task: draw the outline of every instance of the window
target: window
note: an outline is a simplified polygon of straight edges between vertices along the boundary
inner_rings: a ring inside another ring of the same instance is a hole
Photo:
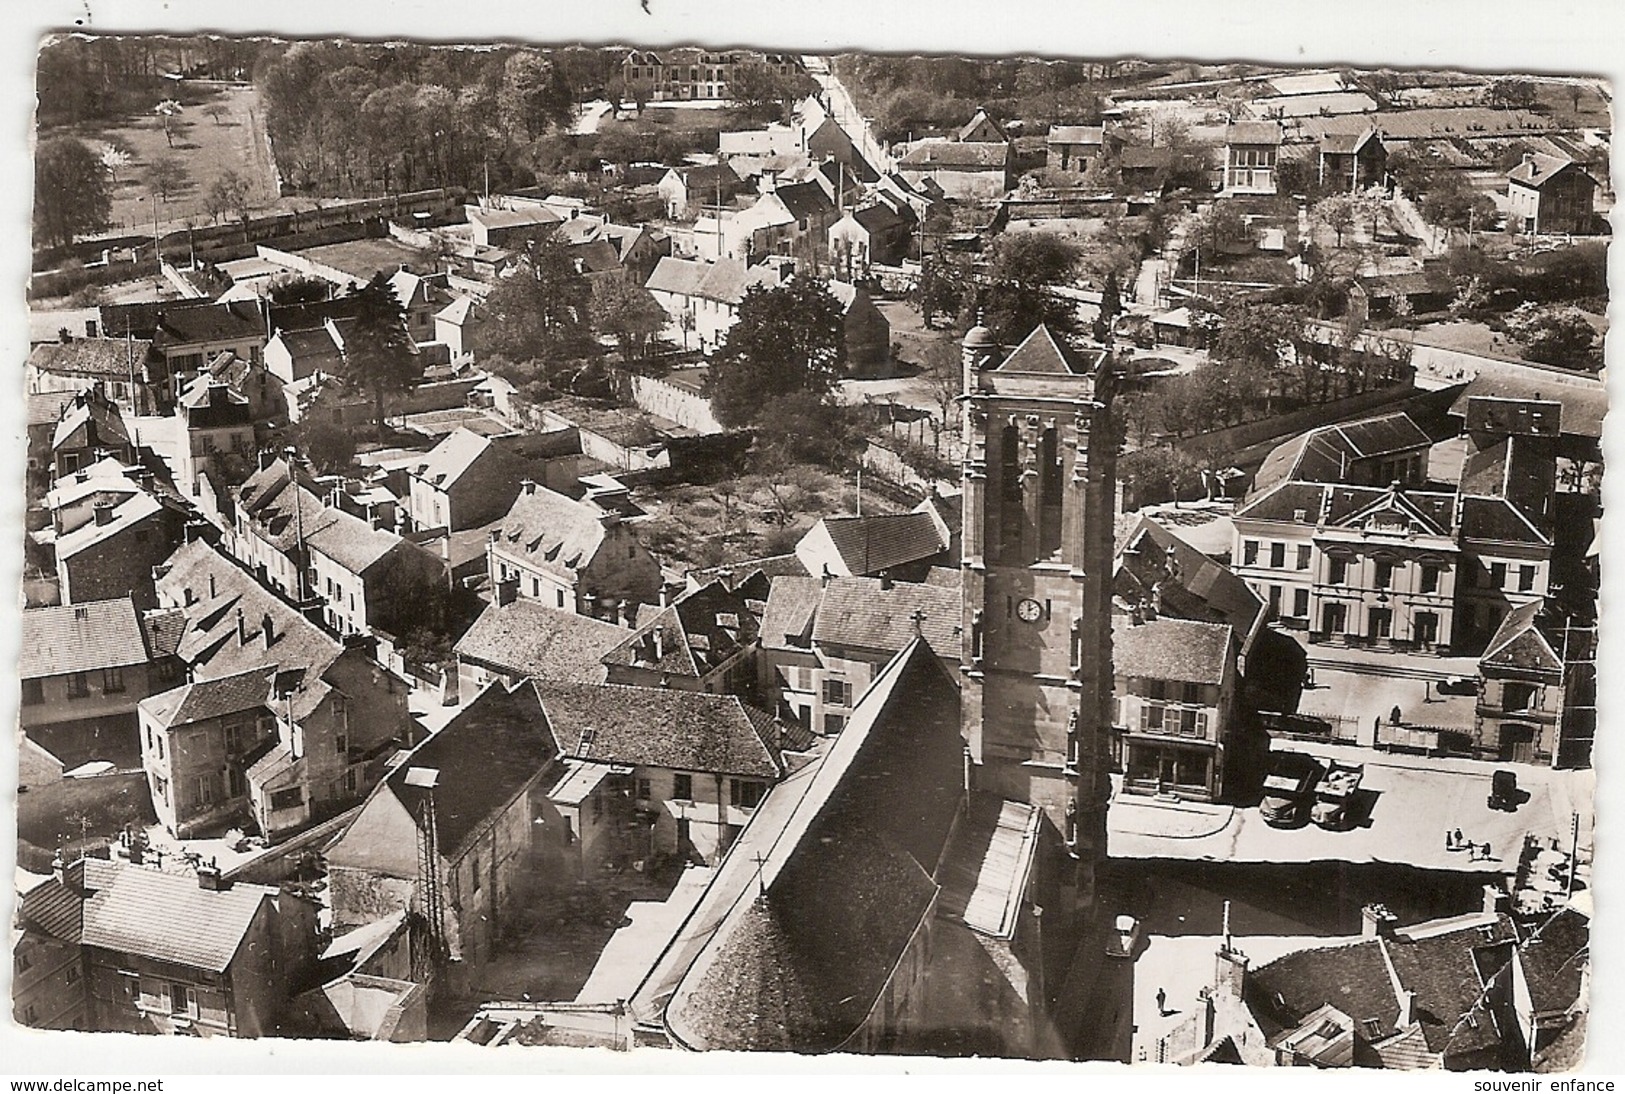
[[[1507,565],[1502,562],[1491,563],[1490,570],[1490,588],[1501,589],[1505,586],[1507,574]]]
[[[1275,542],[1270,545],[1270,566],[1277,569],[1284,568],[1286,564],[1286,544],[1282,542]]]
[[[1334,556],[1329,559],[1328,578],[1328,583],[1335,585],[1345,584],[1347,580],[1348,561],[1346,557]]]
[[[1438,617],[1436,613],[1428,612],[1417,612],[1413,621],[1413,637],[1416,642],[1426,645],[1432,645],[1438,641]]]
[[[70,699],[86,698],[89,694],[88,680],[86,672],[75,672],[68,675],[67,684],[67,694]]]
[[[1437,564],[1425,563],[1421,569],[1421,580],[1420,591],[1424,593],[1434,593],[1439,589],[1440,568]]]
[[[1522,565],[1519,569],[1518,588],[1519,592],[1529,592],[1533,590],[1536,576],[1536,567],[1532,565]]]
[[[1144,694],[1147,698],[1162,700],[1167,697],[1167,689],[1165,681],[1158,679],[1149,679],[1144,682]]]
[[[1280,615],[1281,602],[1283,591],[1283,586],[1273,584],[1268,587],[1268,604],[1270,612],[1274,615]]]
[[[157,757],[160,761],[165,758],[165,735],[161,733],[156,736],[156,745]]]
[[[357,778],[355,769],[351,768],[346,770],[343,780],[343,787],[345,792],[352,794],[356,792],[357,788]]]
[[[1537,689],[1533,684],[1509,681],[1503,684],[1502,693],[1502,709],[1506,711],[1527,711],[1536,708]]]
[[[850,706],[851,700],[851,686],[848,681],[836,678],[827,678],[824,682],[824,701],[828,704],[843,706]]]
[[[340,732],[335,735],[334,742],[335,753],[342,756],[348,753],[348,745],[347,736],[344,732]]]
[[[196,776],[194,803],[200,806],[207,806],[213,804],[214,798],[214,782],[213,775],[207,773]]]
[[[103,669],[103,693],[119,693],[124,691],[125,687],[122,667],[111,667]]]
[[[1292,616],[1296,618],[1307,618],[1309,611],[1309,590],[1305,588],[1296,588],[1293,592]]]
[[[648,801],[652,795],[651,781],[647,778],[638,778],[636,781],[636,798],[640,801]]]
[[[1387,560],[1377,560],[1375,564],[1375,588],[1384,589],[1392,587],[1394,570],[1394,564]]]
[[[824,717],[824,731],[826,735],[833,735],[837,734],[844,728],[845,722],[845,716],[837,714],[826,713]]]
[[[15,970],[19,973],[27,971],[31,966],[31,960],[27,953],[19,950],[15,956]]]
[[[1392,615],[1391,608],[1374,608],[1369,609],[1368,624],[1368,637],[1372,639],[1384,639],[1389,637],[1391,633]]]
[[[1258,560],[1259,548],[1259,542],[1255,540],[1243,540],[1243,565],[1256,565]]]
[[[1191,704],[1197,704],[1202,702],[1203,694],[1203,686],[1198,683],[1187,682],[1182,684],[1182,701]]]
[[[21,682],[21,700],[24,705],[33,705],[40,704],[45,701],[43,681],[39,679],[26,679]]]
[[[272,810],[279,810],[296,808],[304,802],[301,787],[291,787],[285,789],[273,791],[270,796],[270,806]]]
[[[1296,564],[1295,568],[1299,570],[1305,570],[1310,569],[1312,549],[1309,544],[1299,545],[1296,549]]]
[[[471,887],[473,892],[478,893],[481,887],[481,874],[479,857],[477,853],[471,857],[470,869]]]
[[[730,797],[733,804],[741,808],[754,809],[759,805],[765,795],[766,788],[763,783],[750,780],[732,779],[730,783]]]
[[[564,591],[561,589],[556,591],[557,607],[561,608],[565,608],[565,596]]]
[[[677,800],[693,800],[692,777],[688,774],[675,774],[673,782],[673,798]]]
[[[197,1017],[198,1009],[195,989],[190,986],[176,983],[168,985],[166,992],[169,998],[169,1007],[171,1015]]]

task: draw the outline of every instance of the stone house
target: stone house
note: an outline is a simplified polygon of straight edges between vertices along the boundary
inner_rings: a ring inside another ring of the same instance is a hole
[[[204,473],[217,485],[232,478],[233,473],[247,473],[256,450],[255,424],[250,399],[232,390],[229,385],[204,372],[183,389],[178,400],[177,413],[181,441],[176,479],[184,491],[192,493]]]
[[[158,658],[137,610],[128,595],[122,598],[64,606],[26,609],[22,612],[18,667],[21,689],[20,724],[26,735],[71,767],[92,760],[112,760],[125,767],[137,762],[136,707],[141,699],[171,685],[173,666]]]
[[[493,680],[502,680],[509,688],[528,678],[602,684],[607,674],[602,659],[628,637],[628,628],[544,603],[537,599],[515,597],[515,582],[498,587],[495,599],[456,643],[460,697],[472,697]]]
[[[1279,123],[1271,121],[1242,121],[1230,123],[1226,128],[1224,148],[1225,163],[1223,189],[1226,194],[1273,194],[1277,192],[1276,169],[1282,143],[1282,131]]]
[[[414,749],[370,794],[357,817],[327,853],[335,926],[346,927],[374,922],[398,912],[427,917],[430,940],[449,959],[448,978],[454,990],[496,956],[497,944],[520,919],[538,877],[538,845],[548,838],[540,794],[547,775],[557,769],[557,750],[533,688],[488,687],[436,734]],[[434,862],[433,878],[426,878],[421,864],[425,856]]]
[[[156,606],[152,571],[181,541],[184,518],[175,507],[144,490],[136,490],[121,498],[93,501],[91,520],[57,535],[54,546],[62,602],[70,604],[129,595],[141,609]]]
[[[1050,170],[1082,174],[1107,151],[1107,134],[1103,126],[1068,125],[1052,125],[1046,136],[1046,165]]]
[[[933,184],[947,197],[963,201],[983,201],[998,198],[1011,189],[1011,145],[1007,142],[968,142],[937,140],[915,142],[898,162],[898,171],[911,187]]]
[[[669,168],[656,187],[664,204],[668,219],[692,222],[702,206],[726,206],[738,195],[747,191],[747,187],[725,159],[715,164]]]
[[[1368,127],[1353,133],[1330,131],[1321,134],[1318,151],[1318,181],[1323,188],[1352,192],[1383,185],[1386,178],[1387,150],[1376,127]]]
[[[885,203],[878,203],[843,213],[841,219],[831,226],[828,233],[828,248],[836,276],[848,282],[869,278],[873,264],[896,265],[906,256],[912,227],[910,220],[902,216]]]
[[[1238,651],[1234,631],[1226,624],[1147,616],[1138,605],[1129,615],[1114,617],[1112,658],[1116,695],[1115,744],[1119,764],[1125,772],[1124,787],[1128,792],[1157,795],[1173,793],[1185,798],[1214,801],[1226,790],[1226,758],[1239,688]]]
[[[99,386],[109,399],[134,413],[149,414],[162,412],[171,402],[161,360],[154,354],[151,338],[75,337],[68,341],[44,343],[31,348],[27,362],[27,390],[32,394],[86,391]]]
[[[406,684],[363,652],[330,636],[209,545],[196,541],[179,548],[163,566],[157,583],[160,606],[183,613],[175,655],[186,665],[193,684],[261,669],[275,674],[267,705],[276,721],[276,742],[246,768],[250,821],[271,841],[334,815],[360,801],[385,772],[389,757],[417,741],[422,733],[406,709]],[[175,795],[177,812],[200,791],[197,784],[169,783],[155,743],[144,757],[155,802]],[[230,781],[229,762],[215,772],[216,800]]]
[[[506,516],[491,532],[487,551],[489,579],[494,587],[509,581],[516,582],[516,595],[589,615],[613,605],[617,614],[624,603],[655,603],[662,581],[659,563],[639,541],[635,530],[623,522],[618,512],[604,510],[589,502],[575,500],[533,482],[525,483]]]
[[[1557,233],[1578,234],[1596,231],[1594,201],[1598,183],[1583,167],[1570,160],[1538,153],[1525,153],[1521,162],[1507,174],[1508,225],[1511,229],[1531,234]]]
[[[151,796],[160,824],[182,839],[222,831],[247,819],[251,807],[246,772],[277,740],[276,722],[272,710],[275,670],[257,667],[234,675],[190,683],[142,700],[138,712],[143,755],[151,778],[172,791]]]
[[[601,656],[609,683],[733,695],[748,698],[755,692],[759,622],[745,599],[719,579],[685,593],[669,604],[663,603],[648,619]]]
[[[487,524],[509,511],[527,479],[559,493],[575,487],[581,450],[579,432],[571,429],[497,438],[486,437],[461,427],[445,437],[417,463],[408,467],[408,511],[412,529],[423,531],[440,528],[455,532]]]
[[[959,560],[947,557],[951,539],[939,518],[918,508],[913,512],[856,516],[833,516],[822,518],[798,541],[794,552],[808,573],[817,576],[878,576],[883,573],[902,581],[923,579],[930,567],[952,565]]]
[[[81,902],[80,942],[88,1001],[87,1026],[104,1031],[239,1037],[276,1036],[288,1002],[315,974],[318,940],[315,904],[278,888],[224,881],[216,869],[202,868],[196,875],[171,873],[118,861],[85,859],[65,869],[60,885]]]
[[[1486,647],[1478,666],[1479,687],[1474,720],[1474,751],[1480,757],[1500,762],[1553,763],[1560,751],[1563,734],[1565,664],[1557,645],[1541,628],[1542,603],[1532,602],[1510,611]]]
[[[137,463],[137,452],[119,405],[107,396],[105,386],[97,385],[77,394],[72,403],[65,406],[51,433],[51,463],[53,479],[66,476],[109,455],[128,465]]]

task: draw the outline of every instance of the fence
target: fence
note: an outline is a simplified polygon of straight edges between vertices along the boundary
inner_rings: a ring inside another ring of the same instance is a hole
[[[712,434],[724,432],[724,428],[715,417],[709,400],[701,395],[658,378],[640,375],[631,375],[632,397],[637,406],[648,413],[671,420],[697,433]]]

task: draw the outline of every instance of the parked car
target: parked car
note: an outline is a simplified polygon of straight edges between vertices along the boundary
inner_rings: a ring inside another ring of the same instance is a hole
[[[1308,807],[1309,796],[1322,774],[1322,764],[1313,757],[1304,753],[1281,751],[1271,753],[1269,769],[1263,784],[1263,796],[1260,802],[1260,814],[1267,823],[1275,827],[1291,827],[1301,822]]]
[[[1492,776],[1492,784],[1487,803],[1490,809],[1512,812],[1516,810],[1521,801],[1515,772],[1503,769],[1495,771]]]
[[[1320,781],[1316,793],[1316,798],[1310,817],[1316,825],[1328,829],[1340,829],[1347,824],[1349,807],[1363,779],[1363,764],[1352,764],[1333,761]]]
[[[1139,940],[1140,925],[1135,917],[1128,915],[1118,915],[1114,922],[1114,929],[1108,937],[1105,952],[1108,957],[1125,958],[1132,958]]]

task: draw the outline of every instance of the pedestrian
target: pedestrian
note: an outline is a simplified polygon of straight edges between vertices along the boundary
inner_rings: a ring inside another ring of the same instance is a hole
[[[1159,1016],[1166,1016],[1168,1012],[1166,1008],[1166,992],[1160,986],[1156,993],[1156,1002],[1159,1013]]]
[[[1488,861],[1492,859],[1491,846],[1487,841],[1482,846],[1482,852],[1481,857],[1483,861]]]
[[[1453,852],[1458,849],[1459,843],[1454,833],[1450,829],[1446,829],[1445,844],[1447,852]]]
[[[1396,726],[1400,724],[1402,716],[1401,708],[1396,704],[1392,709],[1390,716],[1391,724]]]

